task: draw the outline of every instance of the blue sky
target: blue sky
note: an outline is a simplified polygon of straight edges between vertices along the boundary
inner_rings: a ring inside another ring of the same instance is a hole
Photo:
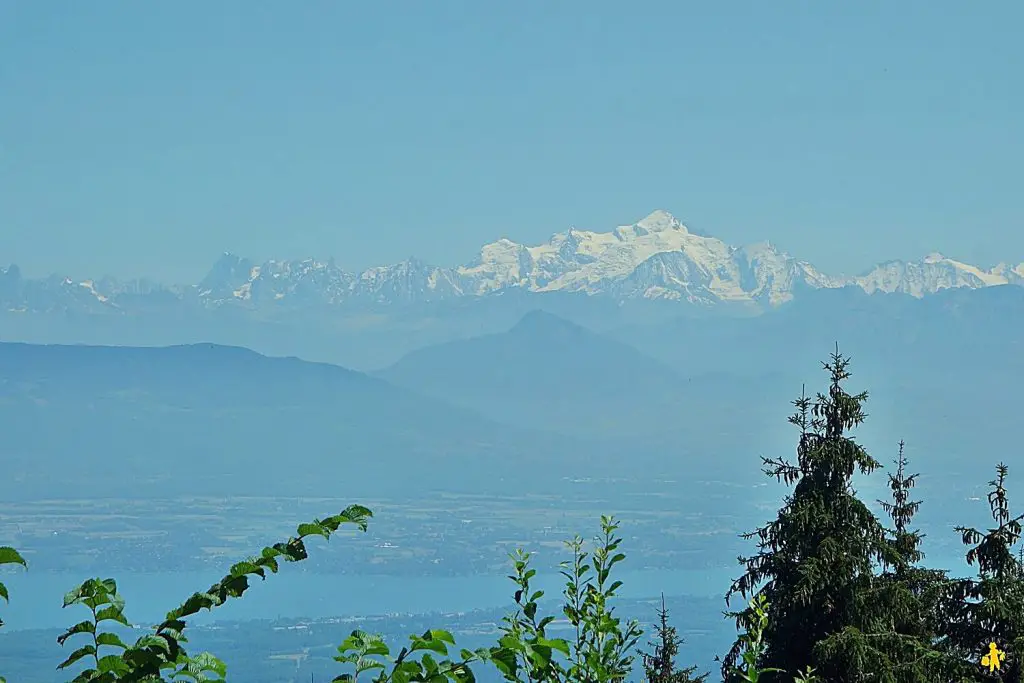
[[[335,256],[340,265],[357,269],[414,255],[446,266],[469,260],[481,244],[502,236],[533,243],[569,226],[606,231],[663,207],[694,227],[736,244],[768,239],[832,272],[856,272],[887,258],[917,258],[932,250],[979,263],[1024,260],[1021,160],[1024,156],[1023,3],[922,1],[752,2],[447,1],[141,2],[0,2],[0,263],[17,262],[27,274],[154,276],[160,280],[195,281],[225,249],[256,259]]]

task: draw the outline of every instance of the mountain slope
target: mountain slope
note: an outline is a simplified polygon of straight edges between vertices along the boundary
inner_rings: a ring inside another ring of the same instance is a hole
[[[886,448],[905,438],[922,456],[921,468],[957,466],[964,475],[970,472],[968,463],[987,463],[1000,457],[1018,457],[1019,380],[1024,376],[1024,288],[1006,285],[975,289],[951,289],[920,300],[906,294],[870,295],[855,287],[812,292],[770,314],[742,320],[721,318],[696,321],[680,317],[671,322],[626,327],[608,334],[673,367],[676,372],[713,371],[746,374],[770,368],[786,376],[798,376],[810,392],[820,388],[812,363],[825,360],[835,347],[853,359],[851,385],[871,391],[867,407],[869,432],[886,434]],[[799,394],[799,384],[792,384],[790,399]]]
[[[664,393],[673,389],[680,380],[668,367],[644,356],[627,345],[604,338],[553,314],[537,310],[528,313],[507,332],[460,340],[414,351],[378,375],[395,384],[429,390],[433,394],[438,386],[454,393],[470,394],[486,384],[500,384],[504,391],[511,393],[527,392],[541,394],[557,391],[567,384],[586,382],[590,389],[606,394],[624,391],[629,384],[642,385],[652,391]]]
[[[0,496],[124,495],[126,486],[135,494],[156,495],[194,494],[367,495],[375,491],[414,491],[422,487],[447,486],[456,472],[459,485],[472,489],[516,486],[517,476],[541,462],[554,467],[555,481],[579,468],[584,453],[591,457],[593,445],[501,425],[347,369],[288,358],[269,358],[244,349],[204,345],[162,348],[43,346],[0,343],[0,432],[4,437],[5,478],[0,484]]]
[[[651,436],[677,433],[698,425],[709,428],[711,420],[727,411],[725,405],[749,389],[767,387],[767,379],[759,374],[749,379],[706,375],[686,376],[624,344],[595,333],[549,313],[534,310],[506,332],[450,342],[417,350],[378,374],[390,382],[474,410],[496,420],[575,435]]]

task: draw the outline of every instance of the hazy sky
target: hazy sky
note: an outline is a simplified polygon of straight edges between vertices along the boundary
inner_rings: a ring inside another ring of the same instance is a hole
[[[447,266],[471,259],[481,244],[503,236],[530,243],[568,227],[607,230],[663,207],[694,227],[736,244],[768,239],[827,270],[853,273],[887,258],[917,258],[932,250],[983,263],[1024,260],[1024,75],[1024,3],[867,0],[818,2],[464,1],[312,1],[43,2],[0,0],[0,263],[16,262],[31,276],[59,271],[82,276],[149,274],[163,280],[196,281],[223,250],[259,259],[334,255],[341,266],[359,268],[415,256]]]

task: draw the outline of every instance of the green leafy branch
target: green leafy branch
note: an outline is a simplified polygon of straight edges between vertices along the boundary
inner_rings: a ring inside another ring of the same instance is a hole
[[[508,682],[591,683],[626,680],[634,659],[632,652],[642,633],[636,620],[623,624],[609,605],[622,583],[610,580],[614,566],[626,558],[618,549],[622,540],[615,535],[619,525],[612,517],[602,516],[602,533],[596,540],[596,548],[588,555],[584,550],[582,538],[577,537],[565,543],[572,553],[572,560],[561,563],[561,573],[566,579],[562,611],[575,633],[574,642],[548,636],[547,629],[555,620],[555,616],[537,617],[538,603],[545,592],[531,590],[530,582],[537,572],[529,567],[530,554],[520,550],[512,555],[515,573],[510,577],[516,584],[515,601],[518,609],[505,619],[498,647],[491,650],[491,660]],[[565,661],[558,660],[559,652]]]
[[[571,656],[570,644],[565,639],[549,638],[546,633],[547,626],[556,619],[552,615],[537,619],[538,603],[545,591],[531,589],[531,580],[537,573],[530,566],[531,555],[520,548],[510,555],[513,562],[514,574],[508,577],[518,586],[513,597],[517,606],[514,613],[505,617],[498,646],[492,650],[491,660],[506,680],[520,683],[524,681],[561,681],[565,670],[554,657],[555,652],[560,652],[567,657]]]
[[[377,671],[378,675],[372,679],[373,683],[443,682],[470,683],[476,680],[470,664],[477,661],[487,661],[491,656],[486,648],[475,652],[464,649],[460,651],[458,660],[449,660],[449,649],[455,647],[455,639],[451,633],[443,630],[429,630],[421,636],[410,636],[411,644],[403,648],[395,658],[391,656],[390,649],[381,636],[356,630],[338,647],[339,655],[334,658],[338,662],[352,665],[354,672],[337,676],[332,683],[357,683],[361,674]],[[435,654],[445,658],[440,660],[434,658]]]
[[[268,573],[277,573],[281,562],[297,562],[308,558],[306,538],[320,536],[328,540],[342,525],[352,525],[364,532],[373,513],[363,506],[353,505],[334,516],[299,525],[295,535],[287,541],[263,548],[260,554],[233,565],[227,575],[203,592],[196,592],[177,608],[167,614],[165,620],[131,646],[126,645],[113,633],[99,633],[99,625],[106,621],[129,625],[123,613],[124,601],[118,594],[114,580],[90,579],[66,596],[64,605],[83,604],[91,610],[91,618],[68,629],[57,641],[62,645],[74,635],[91,635],[91,642],[77,649],[60,665],[61,669],[91,657],[92,666],[79,674],[74,683],[106,683],[110,681],[129,683],[146,683],[165,680],[164,674],[171,680],[223,681],[227,670],[222,662],[207,652],[190,658],[184,648],[186,619],[204,609],[211,610],[234,598],[240,598],[251,586],[250,577],[257,576],[265,581]],[[100,656],[100,647],[110,647],[121,652]]]
[[[768,673],[785,673],[783,669],[772,667],[761,668],[765,647],[764,635],[769,623],[769,605],[764,594],[757,594],[749,603],[747,609],[739,613],[726,613],[730,616],[736,617],[745,628],[745,632],[741,633],[738,639],[740,665],[732,667],[728,673],[727,680],[736,680],[748,683],[758,683],[762,675]],[[813,680],[813,669],[808,668],[804,674],[808,680]]]
[[[80,672],[73,682],[90,681],[101,683],[115,681],[129,670],[121,655],[114,653],[100,656],[101,647],[106,647],[123,652],[127,646],[116,633],[99,631],[102,622],[113,622],[126,626],[130,625],[124,614],[124,599],[118,594],[115,580],[94,578],[86,581],[64,596],[63,608],[73,605],[82,605],[90,609],[90,618],[82,621],[69,628],[56,639],[62,647],[66,641],[77,635],[87,635],[90,641],[72,652],[57,668],[63,670],[83,660],[92,658],[92,666]]]

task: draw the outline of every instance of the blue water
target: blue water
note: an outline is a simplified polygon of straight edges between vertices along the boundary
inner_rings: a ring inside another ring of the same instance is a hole
[[[264,582],[257,579],[242,599],[233,600],[212,612],[204,612],[191,620],[195,624],[224,620],[372,615],[394,613],[461,612],[485,608],[512,607],[513,583],[505,576],[435,577],[351,576],[304,573],[287,566]],[[61,608],[63,596],[87,577],[60,573],[19,572],[2,575],[10,593],[10,604],[0,607],[6,630],[65,627],[86,617],[84,607]],[[128,574],[117,577],[119,591],[126,599],[125,612],[131,622],[145,625],[160,621],[167,612],[197,590],[204,590],[224,574],[215,572]],[[702,570],[644,570],[619,572],[617,578],[624,582],[620,595],[625,598],[644,598],[665,595],[722,596],[736,573],[736,567]],[[533,585],[546,591],[548,597],[558,597],[565,580],[556,574],[535,576]]]
[[[270,575],[265,583],[257,578],[242,599],[233,600],[212,612],[204,612],[189,620],[194,624],[228,620],[381,615],[388,613],[467,612],[476,609],[511,607],[514,585],[505,575],[456,577],[349,576],[307,573],[296,567],[284,566],[278,575]],[[7,630],[65,627],[85,617],[83,607],[61,608],[63,596],[87,577],[69,574],[15,571],[2,576],[10,592],[9,605],[0,604],[0,614]],[[204,572],[127,574],[118,577],[119,592],[126,598],[126,615],[134,624],[150,624],[160,621],[168,611],[197,590],[204,590],[224,575],[219,571]],[[738,572],[736,564],[709,569],[687,570],[623,570],[616,577],[624,582],[619,596],[629,599],[655,598],[662,593],[668,596],[722,597]],[[927,566],[949,569],[954,575],[974,575],[959,556],[929,556]],[[557,599],[565,580],[557,574],[535,576],[533,586],[546,591],[547,597]]]

